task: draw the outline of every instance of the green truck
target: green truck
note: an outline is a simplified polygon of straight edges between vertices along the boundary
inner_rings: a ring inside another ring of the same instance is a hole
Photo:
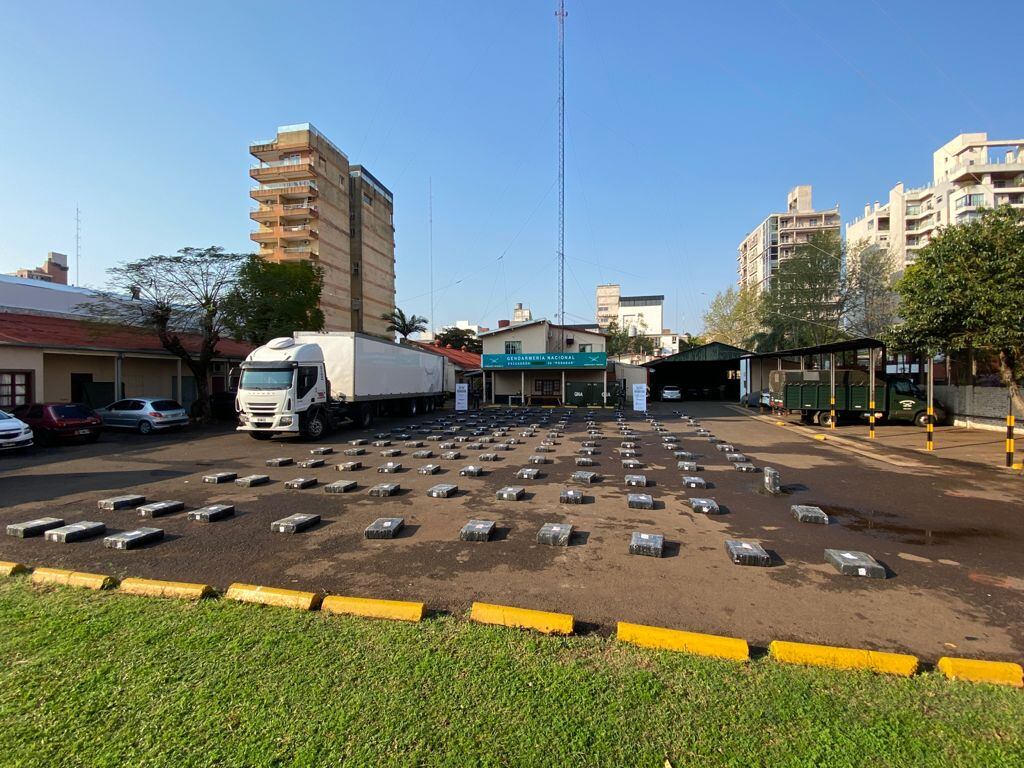
[[[787,411],[800,411],[803,421],[827,427],[831,425],[830,393],[831,389],[829,370],[806,370],[802,371],[773,371],[770,377],[770,388],[773,404]],[[915,384],[906,378],[875,376],[875,419],[911,422],[924,428],[928,423],[926,394]],[[870,401],[869,395],[870,385],[868,372],[857,369],[837,369],[835,373],[835,412],[837,420],[868,417]],[[942,423],[947,416],[940,402],[934,401],[935,423]]]

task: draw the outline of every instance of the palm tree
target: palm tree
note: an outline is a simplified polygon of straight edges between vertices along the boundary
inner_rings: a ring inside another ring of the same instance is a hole
[[[399,334],[404,339],[413,333],[426,331],[428,319],[414,314],[407,317],[401,308],[397,308],[393,311],[382,315],[380,318],[388,322],[387,331]]]

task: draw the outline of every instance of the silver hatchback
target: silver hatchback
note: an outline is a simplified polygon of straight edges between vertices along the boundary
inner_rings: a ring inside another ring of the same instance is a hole
[[[155,430],[186,426],[189,420],[187,412],[181,404],[174,400],[165,398],[130,398],[118,401],[96,411],[106,427],[132,429],[142,434],[149,434]]]

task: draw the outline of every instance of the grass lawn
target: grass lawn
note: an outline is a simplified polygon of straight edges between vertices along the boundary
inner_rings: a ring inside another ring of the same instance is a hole
[[[931,672],[911,680],[783,666],[764,660],[744,665],[634,648],[596,637],[557,639],[445,618],[409,625],[212,601],[194,604],[82,590],[33,588],[25,577],[0,581],[0,766],[324,766],[445,765],[662,766],[666,756],[676,766],[1024,766],[1024,691],[950,682]]]

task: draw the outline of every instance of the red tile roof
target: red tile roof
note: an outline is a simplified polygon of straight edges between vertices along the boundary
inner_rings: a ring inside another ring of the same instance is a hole
[[[127,352],[167,353],[154,333],[136,327],[90,323],[75,318],[22,314],[0,313],[0,345],[10,345],[68,349],[82,349]],[[218,356],[243,359],[252,349],[251,345],[230,340],[221,340],[217,345]],[[180,338],[188,351],[198,352],[200,344],[199,335],[185,334]]]
[[[441,346],[430,342],[413,341],[411,342],[427,350],[443,355],[454,363],[458,367],[468,370],[477,370],[481,369],[481,355],[463,350]]]

